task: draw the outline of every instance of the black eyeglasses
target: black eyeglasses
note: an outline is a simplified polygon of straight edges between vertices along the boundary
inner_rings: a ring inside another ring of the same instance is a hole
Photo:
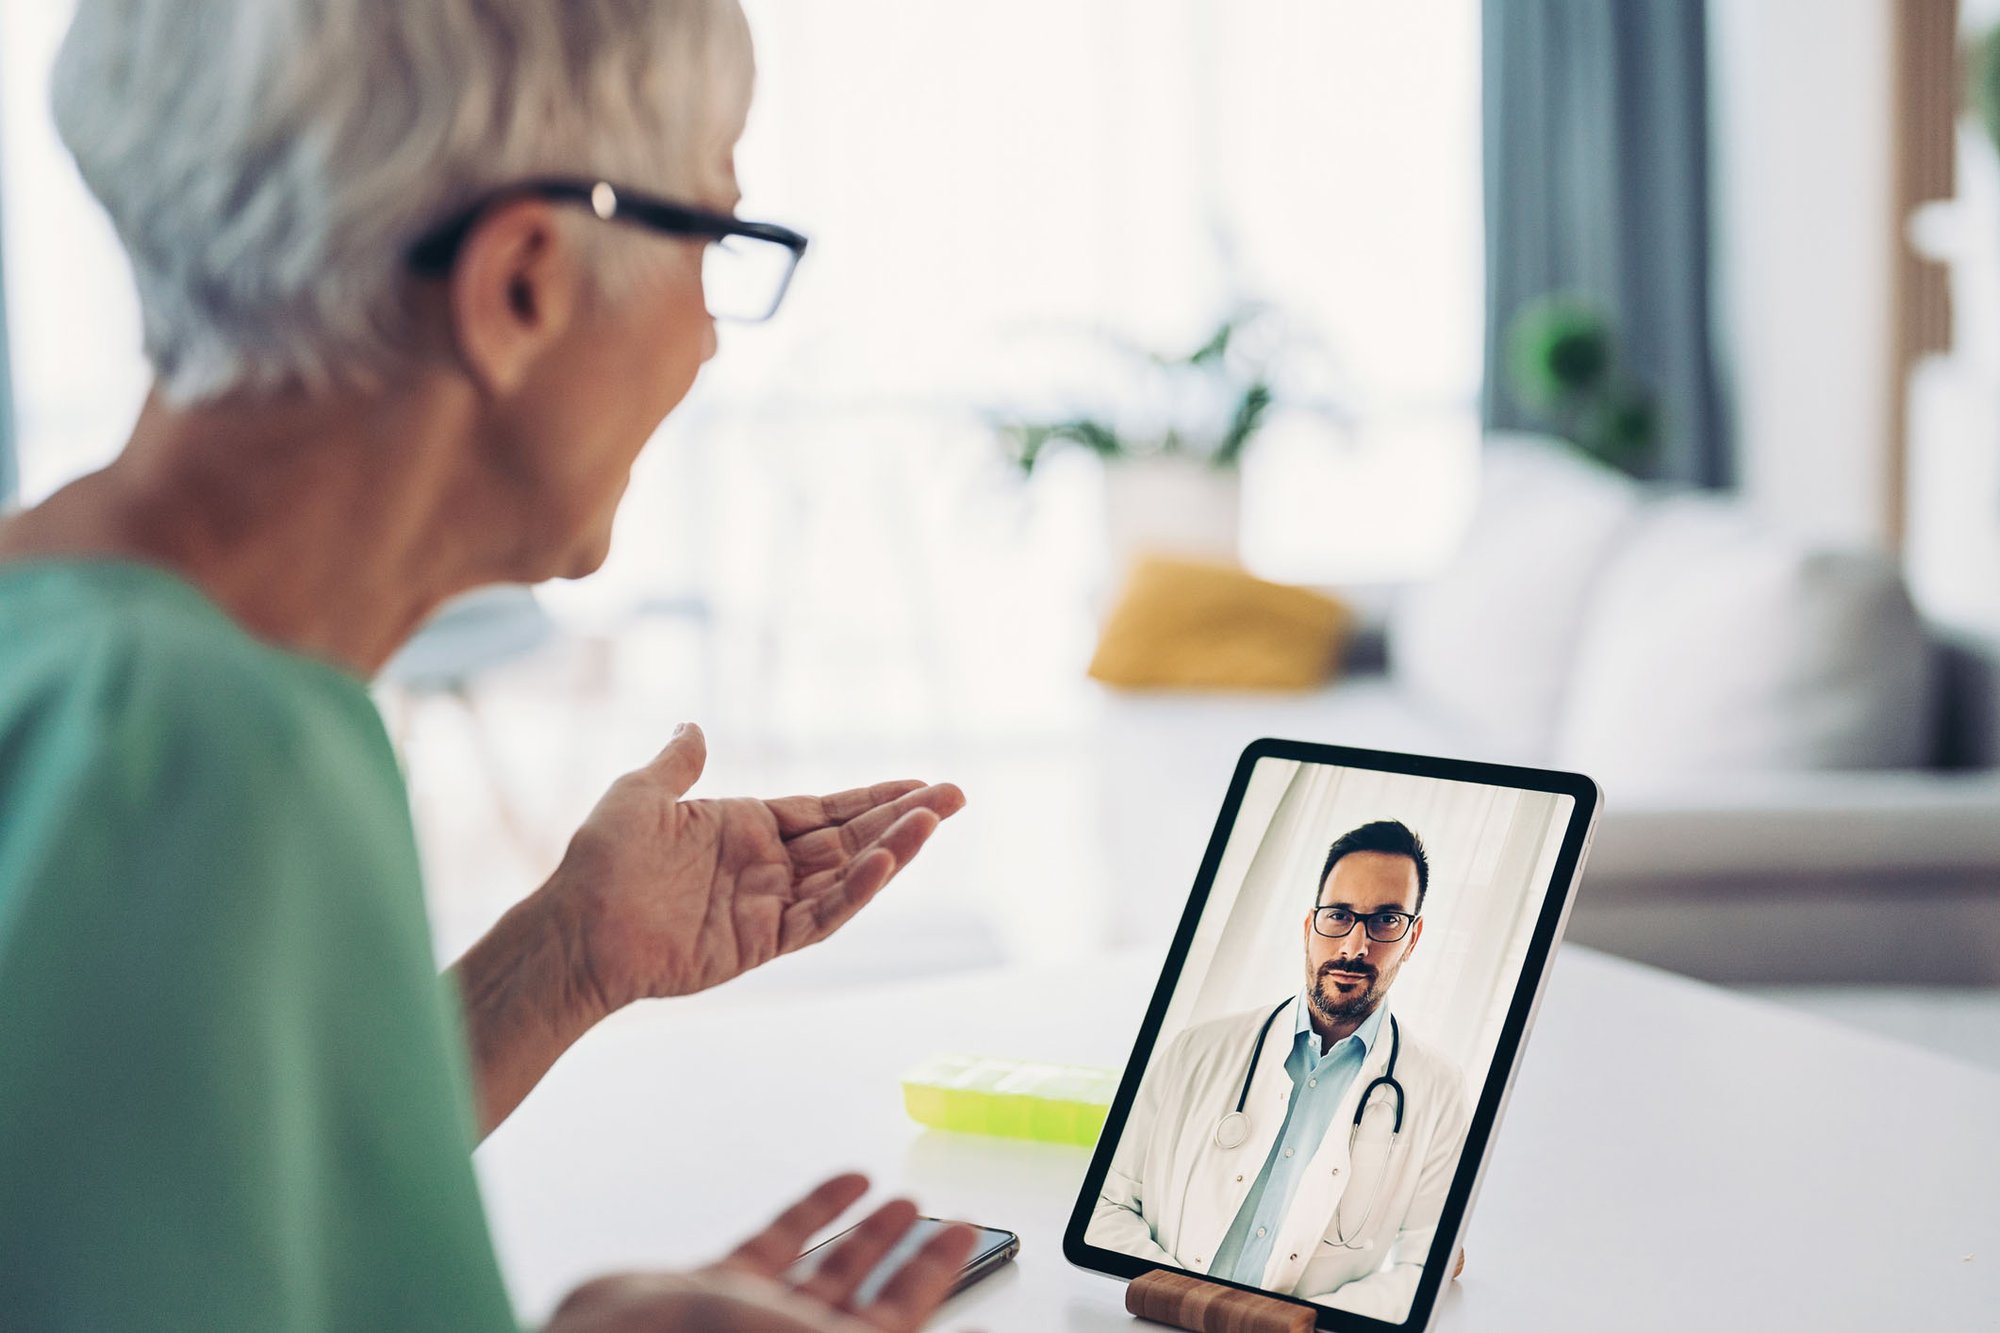
[[[485,212],[502,201],[526,197],[587,205],[600,220],[627,222],[669,235],[705,238],[702,277],[707,309],[714,318],[748,322],[767,320],[775,312],[809,243],[804,235],[781,225],[741,220],[730,215],[671,202],[601,180],[555,179],[521,182],[489,193],[424,235],[410,249],[407,262],[419,273],[437,277],[449,272],[468,235]]]
[[[1403,938],[1416,918],[1414,914],[1393,910],[1360,914],[1342,906],[1323,906],[1315,909],[1311,920],[1315,933],[1328,938],[1343,938],[1351,934],[1357,922],[1362,923],[1368,939],[1375,942],[1394,942]]]

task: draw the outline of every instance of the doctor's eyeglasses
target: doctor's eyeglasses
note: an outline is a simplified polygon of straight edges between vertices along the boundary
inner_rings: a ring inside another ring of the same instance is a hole
[[[412,269],[432,277],[448,273],[468,235],[486,210],[507,199],[534,198],[586,205],[600,220],[625,222],[665,234],[704,240],[702,274],[705,303],[712,318],[759,323],[774,314],[809,243],[806,236],[777,224],[751,221],[654,197],[600,180],[558,179],[522,182],[491,192],[419,238],[407,255]]]
[[[1362,923],[1368,939],[1375,942],[1394,942],[1403,939],[1416,917],[1412,914],[1394,910],[1363,914],[1358,914],[1345,907],[1323,906],[1314,910],[1311,923],[1316,934],[1329,938],[1343,938],[1351,934],[1357,922]]]

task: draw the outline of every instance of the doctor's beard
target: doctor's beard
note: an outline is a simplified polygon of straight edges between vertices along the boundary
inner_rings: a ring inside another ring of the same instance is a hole
[[[1364,1019],[1376,1008],[1382,998],[1377,989],[1378,971],[1369,964],[1356,960],[1346,967],[1330,962],[1322,965],[1315,975],[1311,998],[1313,1008],[1326,1020],[1337,1023],[1354,1022]],[[1329,984],[1329,975],[1359,983],[1358,989],[1344,995]]]

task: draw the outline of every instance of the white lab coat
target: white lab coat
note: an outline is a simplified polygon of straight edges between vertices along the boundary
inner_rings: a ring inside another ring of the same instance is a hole
[[[1354,1111],[1367,1084],[1384,1071],[1392,1044],[1386,1019],[1366,1060],[1345,1095],[1284,1216],[1261,1287],[1397,1322],[1405,1318],[1446,1199],[1470,1115],[1460,1068],[1402,1028],[1397,1074],[1408,1098],[1402,1132],[1384,1163],[1395,1099],[1382,1089],[1371,1101],[1349,1160]],[[1244,1107],[1249,1137],[1234,1150],[1216,1146],[1215,1126],[1236,1104],[1259,1027],[1272,1010],[1268,1005],[1193,1027],[1176,1037],[1148,1068],[1110,1166],[1085,1239],[1094,1245],[1204,1273],[1254,1183],[1283,1123],[1293,1087],[1284,1067],[1294,1032],[1292,1011],[1280,1012],[1261,1053]],[[1343,1247],[1336,1238],[1335,1214],[1352,1195],[1343,1226],[1359,1248]]]

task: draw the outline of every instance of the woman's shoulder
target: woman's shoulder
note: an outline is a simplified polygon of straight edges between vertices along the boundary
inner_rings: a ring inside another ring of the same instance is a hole
[[[365,685],[329,666],[272,648],[250,637],[197,590],[166,573],[123,561],[60,561],[0,564],[0,754],[32,734],[42,738],[34,750],[109,763],[141,790],[203,774],[240,780],[321,769],[335,755],[370,768],[394,763]]]
[[[58,922],[116,903],[115,918],[138,920],[147,902],[250,933],[273,930],[290,904],[325,904],[351,922],[374,913],[396,932],[422,934],[410,918],[419,874],[405,791],[396,758],[365,689],[334,671],[258,644],[189,586],[152,571],[82,566],[20,570],[0,563],[0,904],[39,902]],[[329,879],[348,891],[325,893]]]

